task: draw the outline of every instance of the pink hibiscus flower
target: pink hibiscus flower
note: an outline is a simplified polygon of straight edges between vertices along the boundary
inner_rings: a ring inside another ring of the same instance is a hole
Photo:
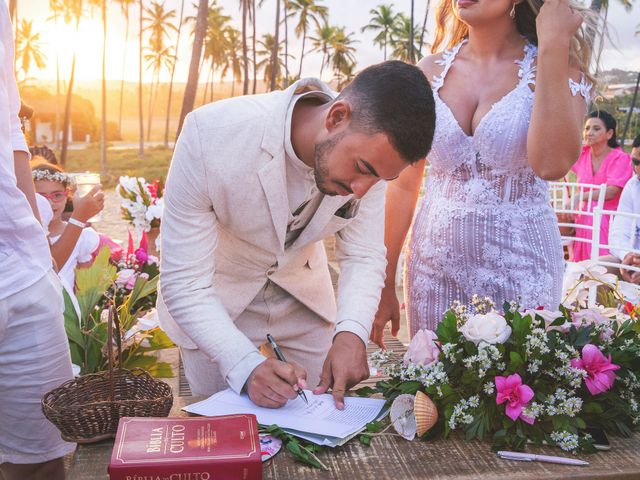
[[[611,388],[616,377],[614,371],[620,368],[620,366],[612,363],[610,353],[608,359],[595,345],[587,344],[582,348],[582,359],[572,359],[571,362],[572,367],[587,371],[587,376],[585,380],[587,388],[592,395],[596,395],[607,391]]]
[[[520,375],[516,373],[507,377],[499,376],[495,376],[495,383],[497,392],[496,401],[497,404],[507,403],[505,410],[507,416],[515,421],[519,418],[527,423],[534,424],[534,419],[523,414],[522,410],[534,396],[533,390],[528,385],[523,385]]]

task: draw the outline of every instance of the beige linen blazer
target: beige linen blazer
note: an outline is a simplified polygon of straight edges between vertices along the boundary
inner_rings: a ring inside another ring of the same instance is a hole
[[[204,106],[188,115],[176,146],[166,184],[161,233],[161,266],[158,311],[162,327],[177,344],[186,348],[199,348],[218,365],[227,382],[229,372],[243,362],[251,369],[264,360],[250,340],[234,325],[234,320],[245,310],[268,279],[274,282],[327,321],[336,323],[336,332],[349,331],[356,333],[366,344],[385,278],[384,215],[384,181],[377,184],[360,200],[347,196],[325,196],[315,214],[294,243],[286,251],[284,246],[289,210],[286,187],[284,138],[286,114],[293,95],[310,90],[322,90],[334,96],[334,92],[317,79],[303,79],[284,91],[228,99]],[[336,233],[336,254],[340,269],[337,304],[335,299],[322,240]],[[237,391],[243,386],[231,385]]]

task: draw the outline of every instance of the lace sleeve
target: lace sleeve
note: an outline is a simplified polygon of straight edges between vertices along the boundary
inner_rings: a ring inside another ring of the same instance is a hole
[[[581,74],[580,82],[577,82],[571,78],[569,78],[569,85],[572,95],[575,96],[579,93],[585,99],[586,103],[590,103],[593,99],[593,95],[592,91],[593,89],[593,85],[586,78],[584,74]]]

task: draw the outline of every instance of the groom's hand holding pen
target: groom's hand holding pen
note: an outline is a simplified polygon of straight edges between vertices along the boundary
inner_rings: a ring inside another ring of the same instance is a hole
[[[300,365],[275,358],[268,358],[254,369],[248,378],[246,385],[247,392],[250,398],[256,405],[269,408],[278,408],[283,406],[291,399],[295,399],[306,386],[306,372]],[[284,358],[281,353],[280,351],[281,358]]]

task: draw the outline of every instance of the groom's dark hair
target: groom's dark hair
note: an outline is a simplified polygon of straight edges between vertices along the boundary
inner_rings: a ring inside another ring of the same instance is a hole
[[[352,106],[351,128],[369,134],[383,133],[387,135],[391,144],[406,161],[412,164],[426,157],[431,148],[434,133],[436,116],[433,94],[428,80],[420,69],[404,62],[394,60],[380,63],[362,70],[349,85],[345,87],[336,99],[349,101]]]

